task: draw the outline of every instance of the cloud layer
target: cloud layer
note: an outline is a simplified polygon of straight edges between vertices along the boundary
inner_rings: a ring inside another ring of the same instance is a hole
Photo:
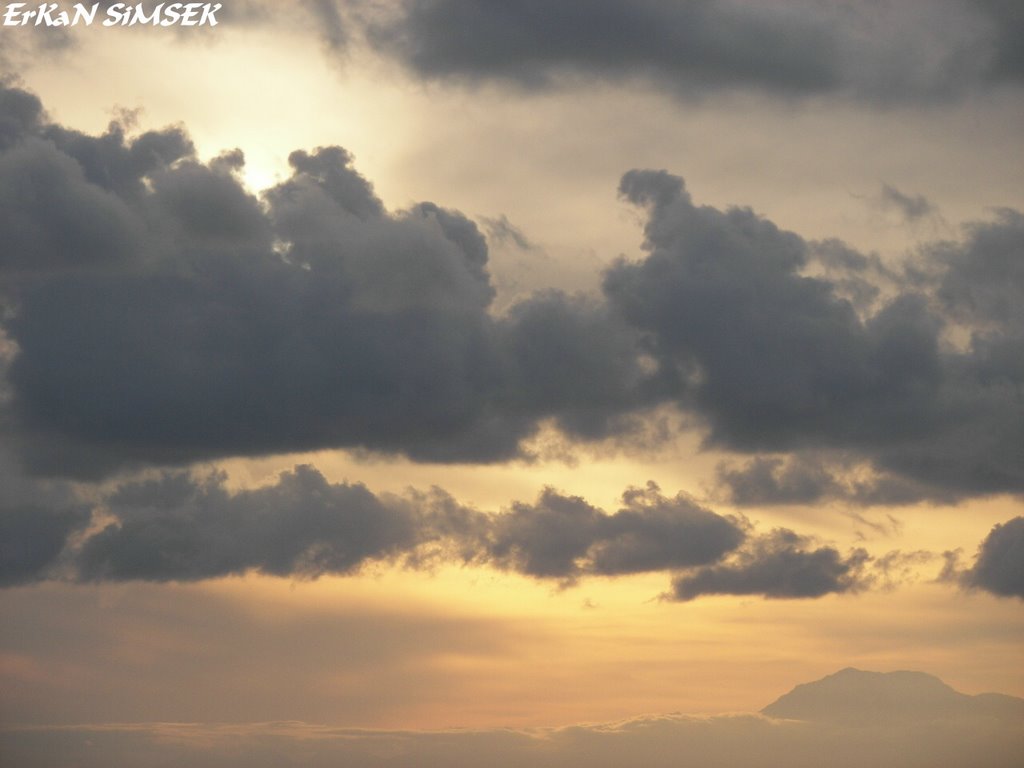
[[[836,241],[810,242],[741,207],[720,210],[694,203],[681,178],[662,171],[628,171],[620,195],[646,214],[644,257],[615,264],[603,276],[603,295],[586,297],[551,291],[527,296],[501,314],[494,312],[486,239],[465,215],[428,202],[390,213],[339,146],[291,153],[292,176],[256,198],[238,180],[243,155],[236,150],[201,164],[181,127],[129,136],[117,122],[99,137],[48,123],[37,98],[6,87],[0,138],[0,293],[7,341],[5,431],[31,472],[97,478],[120,468],[322,448],[363,448],[427,461],[492,462],[525,456],[524,442],[547,422],[575,441],[628,437],[655,406],[673,405],[705,429],[709,446],[756,456],[747,466],[723,468],[721,479],[736,500],[813,502],[832,497],[865,504],[1024,490],[1024,408],[1017,393],[1024,382],[1023,214],[1009,209],[966,229],[963,241],[928,244],[910,267],[897,271]],[[844,475],[864,469],[855,485]]]
[[[533,504],[518,502],[497,515],[464,507],[439,489],[405,496],[375,495],[360,484],[331,484],[312,467],[300,466],[281,475],[275,485],[229,493],[222,474],[199,477],[180,472],[118,485],[93,510],[95,526],[59,558],[71,533],[90,523],[90,509],[59,510],[12,508],[0,516],[6,534],[0,556],[0,570],[7,585],[60,574],[79,580],[193,581],[255,571],[269,575],[313,578],[326,574],[351,575],[370,562],[390,561],[421,568],[440,562],[485,565],[567,585],[584,576],[613,576],[684,569],[719,562],[748,539],[751,526],[743,520],[719,515],[682,496],[665,498],[654,485],[625,492],[621,509],[610,515],[580,499],[547,488]]]
[[[444,564],[485,566],[568,587],[583,579],[659,572],[674,574],[663,600],[689,601],[705,595],[753,595],[779,599],[806,599],[896,585],[906,577],[906,566],[936,560],[931,554],[891,552],[876,559],[860,548],[846,552],[785,528],[759,533],[746,518],[716,514],[683,494],[666,498],[654,484],[624,491],[620,508],[611,514],[579,498],[546,488],[533,503],[515,502],[498,514],[466,507],[440,489],[403,495],[374,494],[361,484],[330,483],[313,467],[299,465],[269,486],[231,492],[223,474],[195,475],[176,471],[118,485],[92,505],[0,507],[0,587],[48,580],[186,582],[250,573],[296,578],[357,574],[370,564],[383,563],[418,569]],[[958,578],[963,585],[1020,598],[1019,517],[995,529],[983,544],[975,567]]]
[[[882,2],[867,7],[793,0],[768,5],[737,0],[689,0],[677,3],[567,0],[556,5],[537,0],[501,4],[480,0],[404,0],[386,18],[370,24],[366,34],[375,48],[397,58],[420,77],[475,81],[498,80],[532,88],[548,87],[564,79],[649,80],[677,97],[692,98],[727,89],[745,89],[792,96],[836,95],[883,104],[942,100],[960,97],[971,91],[1021,81],[1021,59],[1011,41],[1023,23],[1018,8],[1009,2]]]

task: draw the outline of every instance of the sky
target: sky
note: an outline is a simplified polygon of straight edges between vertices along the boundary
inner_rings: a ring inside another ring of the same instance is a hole
[[[254,765],[253,759],[404,764],[412,753],[451,766],[486,751],[497,764],[587,764],[673,749],[740,766],[774,742],[782,765],[814,764],[824,750],[868,754],[865,733],[780,723],[755,713],[794,686],[849,668],[928,671],[962,693],[1024,695],[1024,65],[1024,10],[1012,0],[632,0],[300,0],[224,0],[212,26],[122,27],[90,26],[0,26],[0,683],[0,747],[26,765],[124,765],[148,750],[153,764]],[[974,724],[899,732],[922,766],[968,754],[1008,766],[1021,738]]]

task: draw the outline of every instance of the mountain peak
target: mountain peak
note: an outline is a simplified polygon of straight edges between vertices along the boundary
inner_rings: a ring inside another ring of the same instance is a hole
[[[987,694],[972,696],[958,692],[935,676],[917,671],[872,672],[849,667],[816,681],[799,685],[760,711],[769,717],[820,722],[842,722],[850,724],[867,724],[975,717],[996,717],[1002,719],[1018,719],[1024,716],[1024,699]]]

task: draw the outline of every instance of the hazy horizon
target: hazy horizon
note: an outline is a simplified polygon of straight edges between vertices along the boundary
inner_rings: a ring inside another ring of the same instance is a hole
[[[513,729],[457,729],[406,731],[343,728],[299,722],[243,723],[117,723],[89,725],[4,727],[5,755],[23,768],[74,760],[79,767],[137,765],[140,753],[147,756],[147,764],[173,764],[184,760],[194,766],[270,765],[301,761],[303,765],[393,765],[406,759],[417,765],[474,766],[484,759],[497,766],[529,764],[559,766],[680,765],[679,751],[689,752],[702,765],[729,766],[817,765],[825,755],[832,765],[851,766],[959,766],[966,762],[997,766],[1015,766],[1024,747],[1024,698],[965,696],[923,672],[869,672],[847,668],[818,681],[801,684],[763,709],[790,707],[787,716],[758,713],[735,713],[702,716],[673,713],[643,715],[612,723],[587,723],[551,728]],[[846,710],[845,720],[828,716],[829,702]],[[860,719],[850,711],[850,700],[857,698]],[[802,719],[792,708],[804,707]]]

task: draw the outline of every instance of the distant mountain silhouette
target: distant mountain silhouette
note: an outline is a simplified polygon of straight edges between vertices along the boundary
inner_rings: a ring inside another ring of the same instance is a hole
[[[922,672],[902,671],[883,673],[846,668],[817,681],[799,685],[760,711],[762,714],[775,718],[851,724],[886,724],[970,718],[989,718],[1024,721],[1024,699],[996,693],[986,693],[973,696],[958,692],[936,677]]]

